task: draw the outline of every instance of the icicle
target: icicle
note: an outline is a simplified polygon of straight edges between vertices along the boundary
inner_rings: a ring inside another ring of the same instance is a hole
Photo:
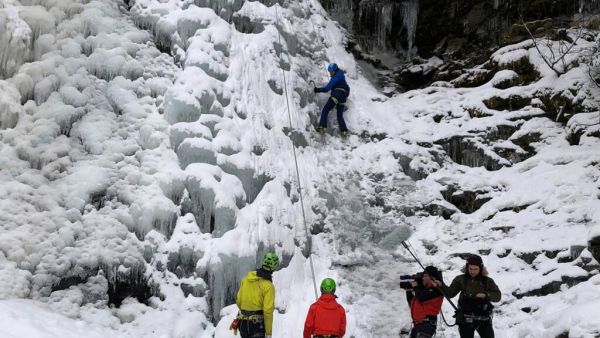
[[[393,21],[393,10],[395,6],[394,4],[388,4],[381,7],[379,15],[379,26],[378,24],[379,32],[378,31],[379,45],[385,48],[388,37],[391,34]]]
[[[8,5],[9,6],[0,9],[0,47],[0,78],[6,78],[12,76],[14,73],[29,56],[33,33],[25,21],[20,18],[16,7]]]
[[[418,0],[409,0],[401,3],[401,9],[402,17],[403,21],[403,25],[407,32],[407,39],[408,43],[407,54],[407,59],[410,59],[412,49],[415,37],[417,25],[418,15],[418,11],[419,5]]]
[[[498,9],[499,5],[499,0],[494,0],[494,7],[492,7],[496,10]]]
[[[347,0],[343,1],[334,1],[332,5],[333,6],[333,10],[338,11],[351,11],[353,7],[352,4],[352,0]]]

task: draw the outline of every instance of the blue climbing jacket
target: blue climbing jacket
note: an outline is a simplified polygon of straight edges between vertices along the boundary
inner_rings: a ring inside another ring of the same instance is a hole
[[[345,103],[350,93],[350,88],[347,83],[345,79],[345,75],[342,69],[338,69],[333,77],[331,77],[330,81],[325,87],[317,88],[317,92],[327,92],[331,90],[331,97],[338,103]]]

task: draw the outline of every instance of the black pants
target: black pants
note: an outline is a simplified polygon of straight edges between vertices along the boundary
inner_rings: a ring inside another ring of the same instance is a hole
[[[265,338],[265,330],[264,321],[256,321],[241,319],[239,322],[239,326],[238,331],[240,332],[241,338]]]
[[[491,320],[487,321],[476,321],[471,324],[459,324],[459,333],[461,338],[474,338],[474,333],[476,330],[481,338],[494,338],[494,332],[492,322]]]
[[[430,338],[434,336],[436,332],[436,326],[428,322],[423,322],[418,324],[414,324],[410,334],[410,338]]]

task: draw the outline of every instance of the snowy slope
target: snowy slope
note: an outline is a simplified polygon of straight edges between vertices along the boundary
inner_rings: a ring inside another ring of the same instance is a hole
[[[488,62],[452,83],[444,83],[387,98],[368,82],[359,65],[343,48],[344,34],[314,0],[289,2],[196,0],[24,1],[8,0],[0,6],[0,42],[11,47],[0,50],[0,178],[0,300],[0,311],[7,337],[67,335],[149,337],[233,337],[227,328],[237,309],[233,304],[238,281],[268,249],[280,253],[284,267],[274,275],[277,292],[274,337],[300,337],[307,306],[315,299],[308,257],[312,253],[317,281],[329,275],[339,281],[338,296],[348,313],[348,337],[394,337],[411,323],[402,291],[397,288],[398,275],[418,271],[410,256],[385,235],[399,228],[425,263],[444,267],[447,282],[459,272],[463,253],[480,253],[504,295],[494,319],[498,337],[553,337],[567,332],[574,338],[600,335],[600,321],[589,314],[600,305],[598,263],[587,248],[589,240],[600,235],[600,203],[599,90],[587,80],[584,66],[575,66],[559,77],[547,68],[529,42],[508,46],[495,53]],[[313,95],[309,81],[327,82],[324,67],[332,59],[347,71],[352,92],[346,121],[355,135],[339,140],[334,116],[327,136],[315,135],[312,126],[326,97]],[[304,227],[291,144],[296,145],[309,238]],[[439,336],[456,337],[457,331],[440,324]],[[595,41],[580,40],[578,49],[597,44],[597,32]],[[33,322],[48,322],[41,331]]]

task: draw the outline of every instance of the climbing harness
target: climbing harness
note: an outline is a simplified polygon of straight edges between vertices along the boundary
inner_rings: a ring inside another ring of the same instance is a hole
[[[467,324],[471,324],[476,322],[491,321],[492,317],[493,316],[479,316],[467,314],[464,314],[464,323]]]
[[[264,318],[263,311],[252,311],[240,310],[236,319],[239,320],[246,320],[251,321],[255,323],[263,322]]]
[[[291,141],[293,154],[295,166],[296,177],[298,185],[299,194],[302,213],[304,227],[307,240],[307,244],[310,239],[310,235],[307,224],[306,219],[306,214],[304,206],[303,194],[302,190],[302,186],[300,178],[296,146],[292,140]],[[284,86],[289,124],[290,130],[293,130],[290,108],[288,91],[286,78],[284,69],[282,69],[282,74]],[[318,292],[312,256],[313,254],[309,255],[309,260],[313,283],[315,295],[315,299],[318,299]],[[279,4],[275,4],[275,8],[277,24],[280,27],[280,23],[278,9]],[[279,44],[282,45],[281,40],[281,34],[278,28],[278,34]]]
[[[339,88],[335,88],[333,89],[334,91],[336,90],[343,91],[341,92],[347,93],[347,91],[345,89],[341,88],[337,87]]]
[[[260,310],[256,311],[252,311],[240,310],[237,316],[231,324],[229,329],[232,330],[234,335],[238,335],[237,334],[239,330],[243,330],[242,326],[245,324],[245,330],[248,331],[250,330],[248,322],[254,325],[260,325],[261,328],[264,328],[264,318],[263,311]],[[264,336],[261,331],[260,336],[262,337]]]

